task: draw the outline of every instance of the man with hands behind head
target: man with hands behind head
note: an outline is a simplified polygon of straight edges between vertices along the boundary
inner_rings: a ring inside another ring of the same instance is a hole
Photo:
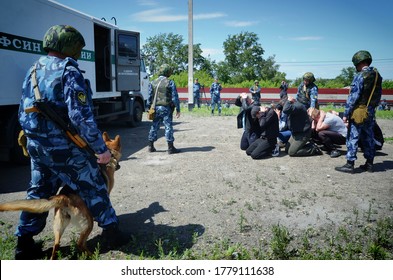
[[[248,155],[253,159],[260,159],[265,158],[272,155],[272,151],[275,147],[277,143],[277,139],[279,132],[279,124],[278,117],[274,109],[268,107],[262,106],[253,106],[251,113],[252,118],[258,122],[260,127],[261,132],[260,137],[256,140],[247,148],[246,153]]]
[[[286,146],[285,151],[291,156],[303,156],[322,155],[322,153],[318,147],[318,146],[310,142],[311,134],[311,119],[307,112],[306,106],[291,96],[289,96],[283,107],[283,112],[288,115],[288,125],[291,132],[291,136]]]

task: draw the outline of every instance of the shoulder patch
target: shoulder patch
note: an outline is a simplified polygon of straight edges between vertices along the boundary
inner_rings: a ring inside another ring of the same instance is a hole
[[[78,100],[81,104],[86,105],[86,102],[87,98],[85,93],[83,92],[78,92],[77,94]]]

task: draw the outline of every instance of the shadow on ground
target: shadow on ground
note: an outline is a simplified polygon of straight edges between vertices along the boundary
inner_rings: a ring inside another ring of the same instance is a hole
[[[190,224],[179,226],[155,225],[153,218],[156,214],[168,211],[157,202],[153,202],[148,206],[134,213],[119,215],[121,230],[130,236],[130,241],[125,245],[116,249],[128,255],[133,255],[137,257],[142,256],[146,259],[159,259],[163,254],[167,255],[171,253],[178,255],[182,255],[186,250],[191,248],[195,242],[195,238],[201,236],[205,230],[202,225],[194,224]],[[72,252],[72,246],[61,246],[59,251],[62,256],[71,256],[72,259],[78,259],[76,252]],[[92,251],[99,246],[100,236],[97,236],[87,241],[88,247]],[[44,252],[48,259],[53,249],[49,248]],[[104,248],[100,248],[100,254],[108,253],[111,250]]]
[[[122,159],[130,158],[133,154],[146,147],[148,143],[147,137],[152,122],[144,121],[137,127],[131,128],[126,126],[123,122],[106,124],[100,124],[100,129],[102,132],[107,131],[111,138],[118,134],[121,136],[122,144]],[[30,177],[30,165],[20,165],[4,162],[0,162],[0,194],[10,193],[24,191],[28,188]],[[158,137],[164,137],[164,130],[160,129],[158,133]],[[174,123],[174,127],[179,123]]]

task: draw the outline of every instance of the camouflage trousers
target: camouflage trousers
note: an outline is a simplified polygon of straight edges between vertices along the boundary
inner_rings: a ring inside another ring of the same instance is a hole
[[[194,91],[193,95],[194,101],[194,105],[198,105],[197,106],[199,109],[201,105],[200,102],[200,93],[195,93]]]
[[[164,123],[165,129],[165,137],[167,141],[168,142],[172,142],[174,141],[173,128],[172,119],[173,121],[173,114],[172,109],[168,106],[156,106],[155,117],[148,135],[148,141],[153,142],[157,141],[158,136],[157,135],[159,129],[162,121],[163,125]]]
[[[31,158],[31,177],[30,186],[27,191],[27,199],[46,199],[56,194],[61,186],[67,185],[77,192],[84,201],[98,225],[103,228],[118,223],[118,219],[110,201],[105,182],[100,172],[96,159],[84,152],[74,145],[65,145],[55,146],[45,139],[33,140],[29,138],[27,147]],[[15,233],[18,236],[29,235],[33,236],[38,234],[45,228],[48,212],[40,214],[35,214],[26,212],[22,212],[20,216],[20,221]]]
[[[369,117],[363,124],[357,125],[350,121],[347,137],[346,144],[347,150],[346,159],[349,161],[354,161],[357,159],[357,155],[359,140],[361,140],[363,144],[363,152],[364,158],[369,160],[373,160],[375,156],[375,145],[373,128],[375,123],[374,117]]]
[[[221,98],[219,97],[214,96],[211,100],[211,113],[214,114],[214,111],[217,104],[217,108],[220,115],[221,113]]]

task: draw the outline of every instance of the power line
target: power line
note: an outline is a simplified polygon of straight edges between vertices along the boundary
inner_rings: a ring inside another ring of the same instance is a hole
[[[277,61],[276,63],[281,64],[327,64],[338,63],[351,64],[351,61],[345,60],[338,60],[336,61],[285,61],[281,62]],[[393,58],[383,58],[381,59],[373,59],[373,62],[387,62],[392,61],[393,63]]]

